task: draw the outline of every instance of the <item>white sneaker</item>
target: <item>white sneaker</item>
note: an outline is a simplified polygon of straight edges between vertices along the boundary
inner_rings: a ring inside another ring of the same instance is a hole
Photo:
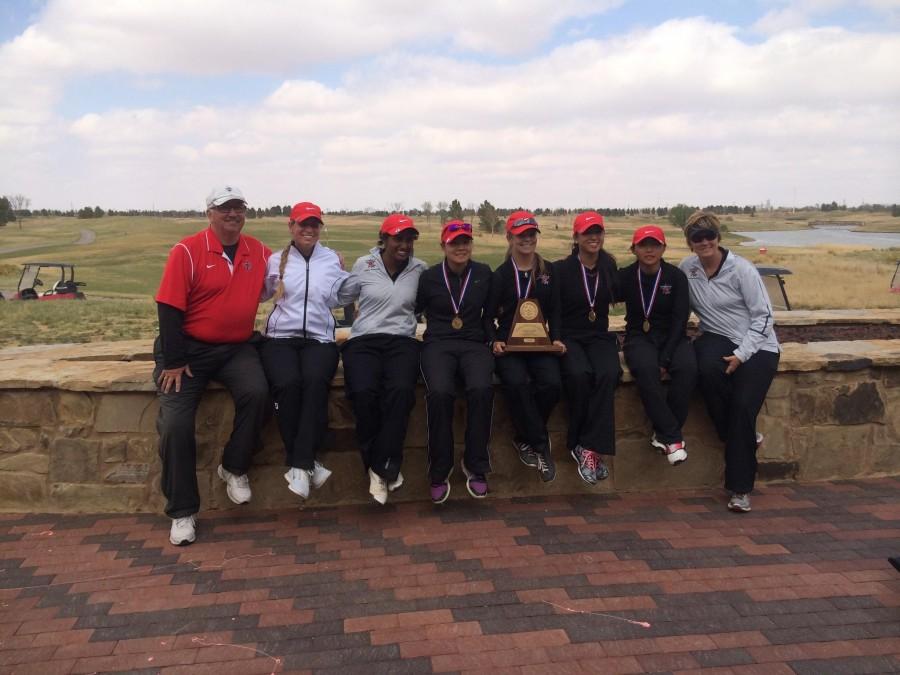
[[[655,432],[650,436],[650,442],[651,446],[657,450],[661,454],[667,454],[667,445],[661,441],[657,439]]]
[[[245,504],[250,502],[252,495],[247,474],[237,475],[228,471],[220,464],[217,471],[218,475],[226,484],[226,491],[229,498],[234,504]]]
[[[332,474],[332,472],[317,461],[314,464],[314,469],[311,474],[311,482],[313,487],[317,489],[321,488]]]
[[[172,523],[170,531],[170,544],[177,546],[183,546],[191,544],[196,540],[196,515],[191,515],[186,517],[172,519]]]
[[[304,499],[308,498],[310,487],[310,479],[313,472],[308,470],[296,468],[291,468],[284,475],[290,491]]]
[[[728,504],[728,509],[735,512],[741,512],[745,513],[751,511],[750,498],[748,494],[736,493],[733,492]]]
[[[404,484],[404,479],[402,473],[398,472],[397,478],[393,481],[388,484],[388,488],[391,492],[395,491]]]
[[[667,444],[666,449],[666,456],[670,465],[675,466],[682,463],[687,460],[686,444],[682,441],[677,443]]]
[[[371,469],[369,469],[368,472],[370,480],[369,491],[375,501],[382,505],[386,504],[388,497],[388,486],[385,480]]]
[[[764,435],[760,432],[756,432],[755,436],[756,446],[758,448],[763,444],[764,440]]]

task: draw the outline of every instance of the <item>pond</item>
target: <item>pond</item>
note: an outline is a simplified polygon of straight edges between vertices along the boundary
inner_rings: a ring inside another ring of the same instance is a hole
[[[803,230],[783,231],[768,231],[736,232],[736,234],[750,238],[751,241],[741,242],[742,246],[758,247],[762,246],[811,247],[822,245],[846,245],[865,246],[878,249],[900,247],[900,233],[884,233],[858,232],[848,228],[828,227]]]

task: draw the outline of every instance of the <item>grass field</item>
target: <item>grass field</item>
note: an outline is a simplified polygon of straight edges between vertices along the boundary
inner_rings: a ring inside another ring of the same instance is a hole
[[[153,298],[168,251],[176,241],[205,227],[205,220],[143,217],[108,217],[89,221],[69,218],[33,218],[25,221],[21,230],[9,225],[0,229],[0,288],[5,294],[17,287],[21,263],[47,260],[74,263],[88,299],[83,302],[0,302],[0,346],[124,339],[154,336],[157,327]],[[845,247],[807,249],[771,248],[766,255],[745,247],[737,251],[753,261],[786,267],[795,273],[787,279],[789,295],[796,309],[900,307],[900,297],[887,291],[900,250],[876,251]],[[867,231],[900,231],[900,219],[881,214],[863,217],[858,214],[803,214],[803,220],[786,213],[726,217],[723,222],[731,230],[800,229],[810,220],[864,220]],[[375,244],[380,217],[326,216],[327,226],[321,241],[343,253],[348,267]],[[570,248],[571,217],[542,217],[540,251],[550,261],[565,256]],[[623,265],[633,260],[628,248],[633,230],[648,220],[636,218],[608,218],[606,246]],[[276,250],[288,242],[286,218],[249,220],[244,230]],[[417,219],[421,235],[416,245],[416,255],[431,264],[440,260],[438,219],[432,216],[430,224]],[[475,258],[496,267],[502,260],[506,249],[505,236],[476,233]],[[679,232],[662,222],[670,240],[666,258],[675,264],[689,252]],[[97,239],[89,245],[75,245],[84,229],[94,230]],[[725,246],[736,246],[739,237],[727,235]],[[269,304],[260,307],[260,321],[269,312]]]

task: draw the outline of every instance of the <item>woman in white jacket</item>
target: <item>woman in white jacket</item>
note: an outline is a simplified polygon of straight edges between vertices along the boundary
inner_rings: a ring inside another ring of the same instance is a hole
[[[319,488],[332,473],[316,460],[327,426],[328,395],[340,354],[334,340],[336,323],[331,310],[350,301],[342,287],[349,277],[335,251],[318,243],[322,223],[321,208],[309,202],[300,202],[293,207],[289,218],[290,243],[281,251],[272,254],[268,261],[264,299],[274,296],[274,306],[266,322],[266,339],[261,351],[262,361],[271,389],[279,431],[285,446],[288,470],[285,476],[290,491],[305,499],[309,496],[310,485]]]
[[[752,263],[720,246],[721,233],[719,219],[712,212],[698,211],[689,217],[685,227],[685,236],[693,254],[681,262],[679,267],[687,275],[691,307],[699,319],[700,336],[693,343],[697,361],[699,386],[718,434],[725,445],[725,488],[732,493],[727,507],[734,512],[748,512],[757,469],[756,449],[762,437],[756,433],[756,420],[778,367],[781,350],[774,331],[772,307],[758,272]]]
[[[412,255],[418,232],[410,216],[394,213],[384,220],[379,231],[379,245],[355,262],[347,286],[359,299],[358,315],[351,329],[350,338],[342,348],[346,390],[355,414],[357,440],[370,483],[369,492],[377,503],[386,504],[389,492],[400,487],[404,479],[400,471],[409,415],[414,405],[419,363],[419,343],[416,337],[416,319],[414,313],[419,277],[427,265]]]

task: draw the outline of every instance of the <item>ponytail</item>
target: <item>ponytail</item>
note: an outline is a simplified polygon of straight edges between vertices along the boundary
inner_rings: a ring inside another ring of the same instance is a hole
[[[279,267],[279,279],[273,299],[273,303],[277,304],[279,300],[284,296],[285,290],[283,279],[290,251],[292,247],[292,242],[289,242],[282,252]]]

